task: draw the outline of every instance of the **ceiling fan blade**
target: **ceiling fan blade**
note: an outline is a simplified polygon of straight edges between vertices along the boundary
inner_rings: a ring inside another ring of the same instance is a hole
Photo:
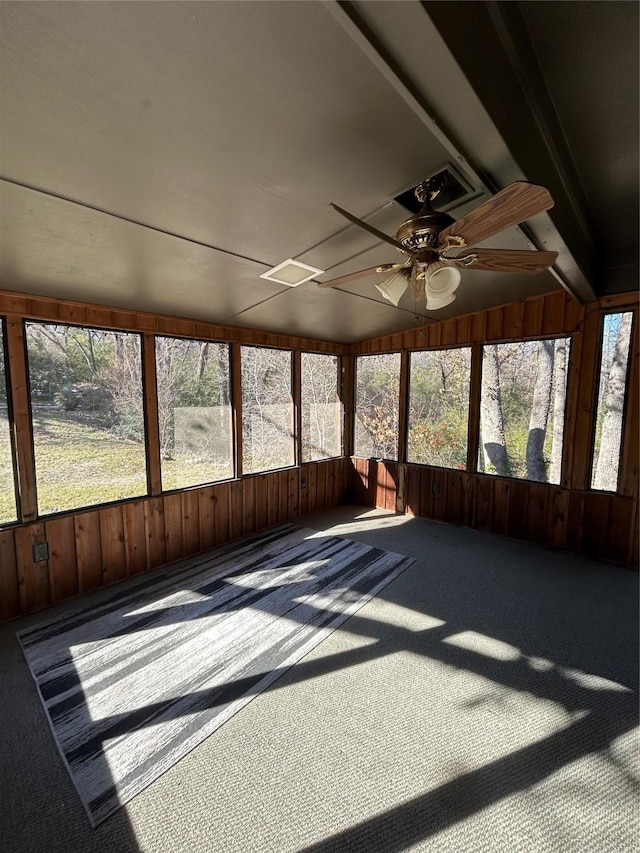
[[[393,238],[350,213],[333,203],[330,203],[333,208],[339,213],[353,224],[365,230],[377,238],[390,244],[405,253],[406,251],[401,244]]]
[[[543,271],[551,266],[556,260],[559,253],[542,251],[487,249],[478,248],[458,256],[457,260],[477,256],[476,260],[465,265],[465,269],[510,272],[521,274],[535,274]]]
[[[327,288],[334,287],[352,280],[372,274],[379,271],[379,266],[375,267],[364,269],[348,274],[342,276],[335,279],[323,282],[319,282],[318,286],[322,288]]]
[[[553,207],[554,202],[547,188],[523,182],[515,182],[504,189],[440,232],[439,239],[440,243],[445,243],[447,237],[454,235],[464,238],[467,245],[480,242],[510,227],[518,224]]]

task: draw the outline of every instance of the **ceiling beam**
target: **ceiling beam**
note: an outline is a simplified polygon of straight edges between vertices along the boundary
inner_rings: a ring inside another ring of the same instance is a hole
[[[600,261],[593,248],[596,243],[581,184],[518,4],[513,2],[464,2],[450,0],[422,4],[524,174],[547,187],[554,197],[555,207],[548,213],[577,265],[572,271],[570,263],[563,268],[561,258],[558,264],[574,294],[582,301],[595,300]],[[542,239],[544,249],[555,248],[549,240]],[[540,239],[544,236],[531,228],[533,235]]]

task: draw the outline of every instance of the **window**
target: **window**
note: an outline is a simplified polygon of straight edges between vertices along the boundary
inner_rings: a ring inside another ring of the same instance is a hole
[[[591,484],[593,489],[617,491],[627,377],[633,317],[632,312],[605,315],[603,323],[603,337],[598,398],[595,442]]]
[[[0,524],[17,520],[14,481],[14,474],[10,434],[7,389],[7,380],[5,366],[5,352],[2,320],[0,318]]]
[[[400,353],[393,353],[358,357],[356,371],[355,427],[354,450],[356,456],[371,457],[393,460],[397,459],[399,414]]]
[[[407,461],[451,468],[467,469],[467,441],[471,351],[469,347],[447,350],[412,352],[410,356],[409,402],[407,448]]]
[[[44,514],[142,495],[147,491],[140,347],[139,335],[72,326],[27,322],[26,331],[39,513]]]
[[[162,486],[163,490],[184,488],[233,477],[233,461],[230,392],[229,345],[205,341],[156,337],[155,342],[159,433],[161,460]]]
[[[295,463],[294,448],[292,384],[292,355],[290,351],[258,347],[241,346],[241,359],[243,454],[243,473],[252,473],[290,466]]]
[[[301,357],[301,394],[302,416],[301,455],[303,463],[339,456],[341,452],[342,410],[338,387],[339,375],[339,359],[335,356],[302,352]]]
[[[570,346],[570,338],[485,345],[483,351],[480,433],[478,470],[487,473],[552,483],[560,483],[566,394],[566,380]]]

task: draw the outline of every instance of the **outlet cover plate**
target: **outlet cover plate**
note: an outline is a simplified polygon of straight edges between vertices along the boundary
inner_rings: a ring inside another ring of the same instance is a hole
[[[34,562],[39,562],[48,560],[49,556],[48,543],[46,542],[34,544],[33,549],[33,556]]]

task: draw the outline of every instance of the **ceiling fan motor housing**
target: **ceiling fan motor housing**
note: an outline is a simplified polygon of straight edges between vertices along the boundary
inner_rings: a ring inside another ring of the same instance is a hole
[[[414,253],[425,251],[435,251],[440,232],[453,223],[454,219],[446,213],[431,210],[412,217],[401,224],[396,233],[396,240],[402,244],[407,251]]]

